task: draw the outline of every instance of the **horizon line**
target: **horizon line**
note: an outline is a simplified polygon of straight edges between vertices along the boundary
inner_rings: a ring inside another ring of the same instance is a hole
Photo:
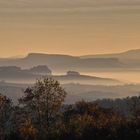
[[[17,55],[19,54],[12,56],[0,57],[0,59],[13,59],[20,58],[24,58],[30,55],[31,54],[36,54],[51,55],[62,55],[67,56],[80,57],[84,56],[97,55],[106,55],[115,54],[119,54],[131,51],[135,51],[140,50],[140,48],[136,48],[138,49],[129,49],[122,51],[115,52],[109,53],[93,53],[87,54],[75,55],[64,53],[49,53],[41,51],[35,52],[37,51],[33,52],[29,52],[25,54]]]

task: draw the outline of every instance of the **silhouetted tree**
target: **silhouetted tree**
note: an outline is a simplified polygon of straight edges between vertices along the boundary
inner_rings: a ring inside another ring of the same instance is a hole
[[[66,93],[57,81],[47,78],[38,80],[33,87],[30,87],[25,90],[25,96],[20,99],[20,104],[17,106],[13,106],[11,100],[4,96],[0,94],[0,140],[47,140],[93,140],[133,140],[140,140],[140,107],[139,100],[140,102],[140,97],[135,97],[113,100],[102,100],[94,102],[87,102],[83,100],[74,104],[70,105],[64,105],[62,106]],[[128,108],[127,113],[121,113],[127,109],[126,106],[121,110],[122,105],[127,105],[125,104],[129,104]],[[104,107],[100,102],[103,102],[108,106]],[[114,107],[117,103],[117,107],[120,105],[120,109]],[[108,101],[110,105],[107,105]],[[113,104],[110,108],[109,106]],[[122,102],[122,104],[118,104]]]
[[[41,134],[42,137],[45,134],[50,133],[50,132],[54,125],[60,112],[60,109],[65,98],[66,94],[65,90],[60,86],[59,82],[54,80],[50,78],[45,78],[43,79],[37,80],[37,81],[33,87],[30,87],[26,89],[24,97],[20,99],[20,102],[29,113],[31,115],[27,116],[32,119],[32,123],[36,124],[35,128],[36,127],[40,130],[42,131]]]

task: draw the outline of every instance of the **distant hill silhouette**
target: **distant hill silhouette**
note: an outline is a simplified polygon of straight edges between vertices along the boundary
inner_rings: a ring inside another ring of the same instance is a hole
[[[0,67],[0,80],[5,80],[12,79],[10,80],[14,79],[12,80],[17,79],[31,79],[37,77],[41,75],[51,75],[51,71],[48,67],[43,65],[38,65],[40,66],[33,67],[29,69],[21,69],[20,67],[14,66],[6,66]]]
[[[31,68],[28,70],[30,73],[37,74],[47,75],[51,75],[52,73],[52,71],[45,65],[38,65],[40,66],[35,66]]]
[[[66,55],[42,54],[33,53],[23,58],[11,59],[0,59],[0,66],[16,66],[24,68],[30,68],[39,65],[46,65],[51,69],[54,71],[67,71],[71,69],[78,70],[78,71],[87,69],[104,68],[113,68],[122,67],[123,65],[118,59],[114,58],[94,58],[82,59],[79,57],[75,57]]]
[[[51,54],[31,53],[26,56],[27,57],[22,58],[0,59],[0,66],[10,66],[8,65],[17,66],[23,68],[29,68],[40,65],[46,65],[52,70],[55,72],[62,72],[70,70],[82,71],[86,71],[91,70],[89,71],[98,70],[112,70],[128,68],[129,69],[136,69],[136,68],[140,69],[140,50],[132,50],[125,52],[121,53],[113,54],[90,55],[78,57],[67,55],[55,54]]]
[[[113,79],[107,78],[96,77],[94,76],[82,75],[78,72],[74,71],[68,71],[66,75],[51,75],[51,71],[47,66],[41,65],[43,66],[36,66],[29,69],[21,69],[20,67],[14,66],[8,66],[0,67],[0,80],[2,81],[15,82],[19,83],[22,82],[27,83],[25,82],[30,83],[34,82],[37,78],[42,78],[40,77],[47,76],[48,78],[52,77],[52,78],[57,80],[61,82],[62,83],[73,83],[71,82],[79,83],[83,83],[96,84],[96,82],[97,82],[101,84],[108,82],[106,83],[111,84],[118,84],[121,82]]]
[[[81,56],[81,58],[86,59],[90,58],[94,59],[99,58],[115,58],[117,59],[124,64],[126,65],[124,66],[125,68],[136,69],[140,69],[140,49],[135,49],[137,50],[130,50],[122,53],[110,54],[105,54],[93,55],[89,55]]]
[[[124,52],[120,53],[108,54],[103,54],[93,55],[89,55],[81,56],[81,58],[111,58],[126,59],[140,59],[140,49],[135,49],[137,50],[131,50]]]

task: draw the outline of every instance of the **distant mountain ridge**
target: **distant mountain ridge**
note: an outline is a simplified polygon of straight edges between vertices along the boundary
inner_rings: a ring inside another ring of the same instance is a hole
[[[93,58],[83,59],[79,57],[77,57],[66,55],[42,54],[32,53],[27,56],[23,58],[11,59],[0,59],[0,66],[17,66],[23,68],[30,68],[39,65],[46,65],[51,69],[56,72],[61,71],[65,72],[69,70],[74,70],[79,71],[89,69],[103,68],[107,68],[112,67],[110,68],[122,67],[123,65],[118,59],[114,58]]]
[[[86,75],[82,75],[78,72],[72,71],[67,72],[66,74],[60,75],[53,75],[51,74],[51,70],[46,66],[38,66],[28,69],[21,69],[20,67],[12,66],[9,66],[5,67],[0,67],[0,81],[5,82],[23,83],[33,83],[36,79],[40,78],[39,79],[45,76],[45,77],[52,78],[61,82],[62,83],[91,83],[95,84],[97,83],[101,84],[105,83],[114,84],[121,84],[121,82],[117,80],[109,78],[105,78],[92,76]]]
[[[33,53],[29,53],[26,57],[20,58],[16,58],[0,59],[0,66],[17,66],[23,68],[30,68],[39,65],[47,65],[52,71],[57,72],[65,72],[70,70],[83,71],[105,70],[110,70],[124,69],[140,69],[140,49],[136,50],[131,50],[126,52],[113,54],[108,54],[94,55],[80,56],[82,57],[66,55],[56,54],[51,54]]]
[[[140,49],[136,49],[134,50],[130,50],[120,53],[108,54],[104,54],[90,55],[86,55],[80,57],[82,58],[113,58],[128,59],[140,59]]]

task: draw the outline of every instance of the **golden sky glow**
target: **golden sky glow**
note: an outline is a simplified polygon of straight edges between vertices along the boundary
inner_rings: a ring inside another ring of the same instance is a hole
[[[119,52],[131,49],[135,49],[140,48],[140,0],[86,0],[20,0],[0,0],[0,56],[3,57],[25,54],[32,52],[54,53],[58,53],[75,55],[105,53]]]

